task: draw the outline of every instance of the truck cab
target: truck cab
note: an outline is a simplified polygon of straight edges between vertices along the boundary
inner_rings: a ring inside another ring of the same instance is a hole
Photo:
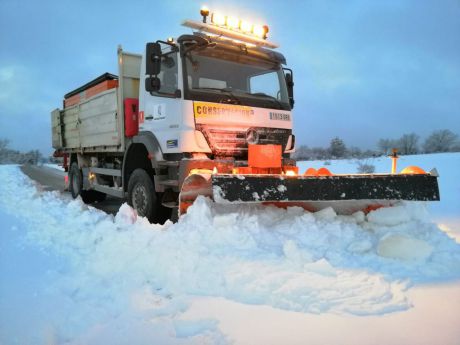
[[[286,155],[294,150],[294,138],[292,134],[292,71],[282,68],[286,61],[280,53],[257,46],[248,46],[244,43],[198,33],[191,35],[185,35],[165,43],[157,42],[161,50],[157,71],[147,71],[146,57],[152,59],[152,51],[148,44],[141,66],[141,85],[146,85],[146,89],[140,93],[139,102],[140,117],[139,122],[140,130],[153,133],[157,139],[164,154],[202,153],[210,158],[223,157],[231,157],[237,159],[247,159],[247,150],[248,144],[266,143],[281,144]],[[290,98],[288,84],[291,89]]]

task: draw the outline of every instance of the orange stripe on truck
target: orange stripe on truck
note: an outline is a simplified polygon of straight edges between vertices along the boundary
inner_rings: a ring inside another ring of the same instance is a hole
[[[77,94],[70,97],[64,100],[64,105],[66,108],[77,104],[98,94],[107,90],[112,89],[118,87],[118,80],[106,80]]]
[[[85,91],[86,95],[86,99],[94,96],[102,92],[110,89],[115,88],[118,86],[118,80],[107,80],[92,87],[86,90]]]

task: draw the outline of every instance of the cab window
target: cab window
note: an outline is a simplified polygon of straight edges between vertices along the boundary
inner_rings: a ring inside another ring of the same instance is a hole
[[[174,95],[178,87],[178,74],[177,55],[178,54],[174,53],[162,56],[161,71],[158,76],[161,83],[159,91],[157,93],[159,96],[164,95]]]

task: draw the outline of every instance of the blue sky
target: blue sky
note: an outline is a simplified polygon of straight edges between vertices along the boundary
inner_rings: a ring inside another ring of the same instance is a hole
[[[380,137],[396,138],[404,133],[415,132],[425,138],[434,129],[449,128],[460,135],[460,0],[368,1],[236,1],[153,1],[36,1],[0,0],[0,138],[9,138],[12,147],[23,150],[38,148],[45,154],[51,153],[50,110],[61,106],[63,95],[106,71],[116,73],[116,48],[119,43],[128,51],[141,52],[146,42],[190,32],[179,24],[184,19],[199,19],[199,7],[205,3],[208,8],[270,25],[270,39],[280,44],[280,50],[287,58],[288,66],[294,69],[295,85],[295,130],[299,144],[327,146],[332,137],[339,136],[350,146],[373,148]]]

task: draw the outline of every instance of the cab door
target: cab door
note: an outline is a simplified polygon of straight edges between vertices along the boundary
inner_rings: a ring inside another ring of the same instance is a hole
[[[179,54],[174,47],[167,46],[162,49],[161,68],[159,75],[160,87],[156,92],[140,92],[140,112],[139,125],[141,131],[151,131],[157,139],[162,149],[163,153],[175,153],[180,152],[179,147],[181,115],[182,111],[181,107],[182,91],[182,77]],[[145,85],[145,63],[142,63],[141,77],[143,81],[141,88]],[[145,52],[143,59],[145,62]]]

